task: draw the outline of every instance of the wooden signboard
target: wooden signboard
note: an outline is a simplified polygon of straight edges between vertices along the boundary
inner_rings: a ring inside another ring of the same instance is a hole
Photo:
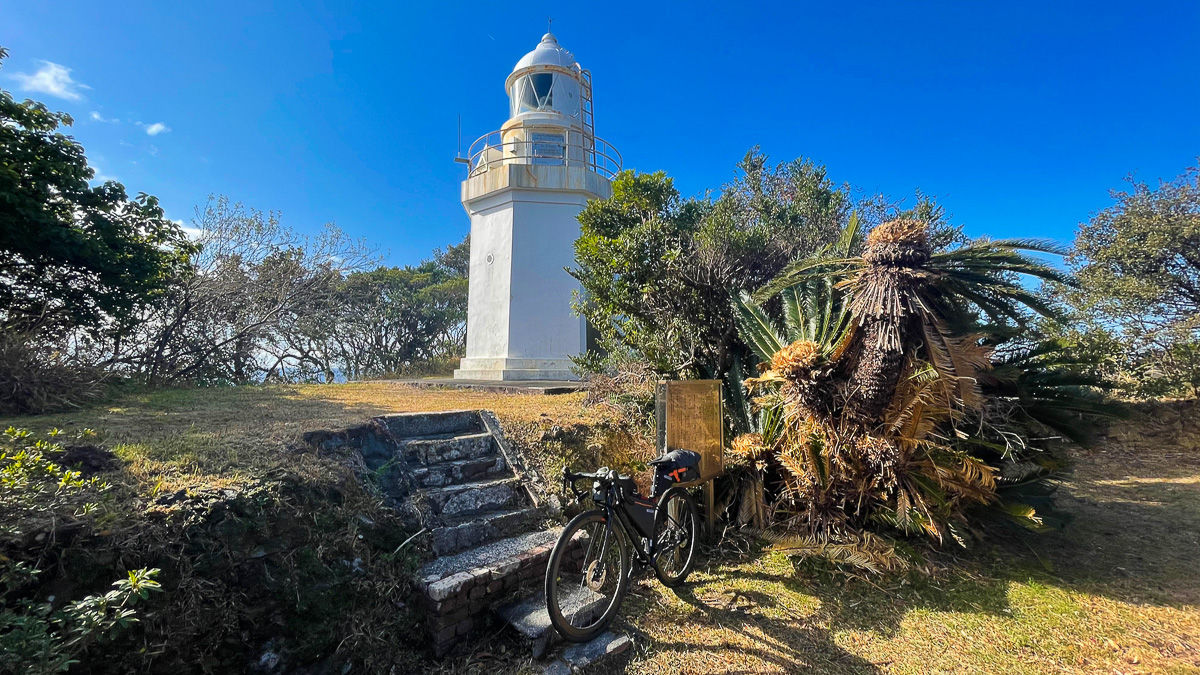
[[[699,482],[703,482],[706,518],[711,533],[714,524],[712,480],[723,472],[723,435],[722,382],[718,380],[699,380],[677,381],[659,381],[656,394],[657,443],[659,456],[676,449],[693,450],[701,455]]]

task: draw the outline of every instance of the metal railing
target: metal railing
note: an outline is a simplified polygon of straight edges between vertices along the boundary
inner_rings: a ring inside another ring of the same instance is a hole
[[[495,131],[480,137],[468,148],[469,176],[482,174],[491,168],[508,164],[519,164],[569,166],[583,166],[609,179],[613,179],[622,167],[622,156],[612,145],[597,137],[585,137],[578,130],[544,134],[555,138],[537,138],[542,134],[533,129],[526,129],[527,138],[503,141],[503,132]]]

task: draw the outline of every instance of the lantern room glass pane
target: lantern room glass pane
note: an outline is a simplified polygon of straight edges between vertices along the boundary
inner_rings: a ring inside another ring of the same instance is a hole
[[[536,73],[529,76],[538,104],[538,108],[551,108],[553,104],[552,98],[554,74],[549,73]]]
[[[513,96],[513,114],[530,111],[547,110],[553,110],[554,73],[534,73],[520,78],[514,83]]]

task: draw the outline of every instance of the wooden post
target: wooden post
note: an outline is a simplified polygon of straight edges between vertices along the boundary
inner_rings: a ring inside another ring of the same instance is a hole
[[[706,529],[710,541],[716,537],[715,528],[715,477],[705,482],[702,487],[703,494],[704,498],[706,519]]]

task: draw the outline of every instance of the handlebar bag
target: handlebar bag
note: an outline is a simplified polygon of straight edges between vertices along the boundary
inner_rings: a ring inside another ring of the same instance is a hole
[[[699,465],[701,458],[699,453],[683,449],[677,449],[669,452],[653,462],[655,469],[655,475],[653,495],[658,496],[674,485],[691,482],[700,479]]]

